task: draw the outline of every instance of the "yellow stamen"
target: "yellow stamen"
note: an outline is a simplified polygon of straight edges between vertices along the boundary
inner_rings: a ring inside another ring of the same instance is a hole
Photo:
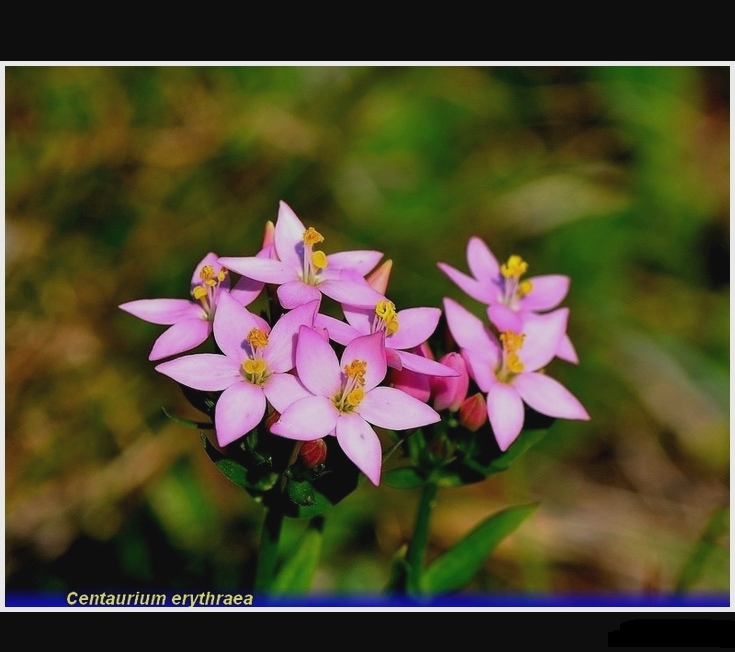
[[[265,372],[266,368],[266,362],[262,359],[248,359],[244,361],[242,366],[245,372],[250,376],[258,376]]]
[[[303,240],[306,245],[313,246],[313,245],[324,241],[324,237],[312,227],[309,227],[305,232],[303,236]]]
[[[197,285],[192,291],[193,296],[196,300],[200,300],[207,296],[207,290],[202,286]]]
[[[525,338],[525,334],[521,334],[507,331],[500,334],[500,338],[503,345],[504,350],[509,353],[512,353],[522,348]]]
[[[365,393],[363,389],[359,387],[357,387],[350,392],[346,397],[346,401],[348,405],[354,408],[360,404],[364,397]]]
[[[393,316],[393,319],[386,324],[386,332],[388,336],[394,334],[399,328],[399,323],[397,318]]]
[[[519,283],[518,290],[518,295],[521,297],[528,295],[533,289],[533,283],[529,280],[524,280]]]
[[[269,341],[268,336],[264,331],[258,328],[254,328],[247,334],[247,339],[251,346],[255,349],[262,347],[267,346]]]
[[[385,300],[386,301],[381,301],[376,305],[375,310],[376,315],[382,319],[386,322],[390,322],[396,315],[395,305],[391,301]]]
[[[323,251],[313,251],[312,258],[312,262],[314,266],[318,269],[323,269],[327,267],[328,263],[327,257]]]
[[[501,265],[501,274],[506,278],[518,278],[527,271],[528,265],[519,255],[511,255],[506,264]]]
[[[367,362],[355,359],[344,367],[345,374],[350,378],[354,378],[358,385],[364,385],[364,376],[366,372]]]
[[[520,373],[524,370],[524,366],[519,357],[517,353],[512,352],[507,355],[506,360],[506,367],[510,372],[515,374]]]
[[[217,276],[219,282],[223,282],[225,278],[228,272],[229,271],[225,268],[221,268]]]

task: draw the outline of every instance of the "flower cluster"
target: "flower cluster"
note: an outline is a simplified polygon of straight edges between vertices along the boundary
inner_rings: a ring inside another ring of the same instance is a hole
[[[486,307],[487,320],[481,319],[450,297],[444,299],[445,316],[450,333],[459,348],[459,357],[443,360],[461,371],[475,382],[481,393],[465,398],[468,386],[457,379],[434,379],[441,390],[434,403],[437,410],[445,407],[460,411],[460,423],[471,429],[477,429],[488,418],[500,449],[505,452],[523,430],[525,415],[524,403],[537,412],[555,418],[587,420],[589,416],[583,406],[562,384],[545,374],[544,369],[555,357],[574,363],[578,362],[577,354],[567,334],[568,308],[558,308],[568,291],[570,278],[560,275],[546,275],[523,279],[529,266],[519,255],[512,255],[502,265],[483,241],[473,236],[467,245],[467,260],[470,276],[445,263],[438,263],[439,268],[465,293]]]
[[[390,262],[372,272],[384,254],[376,251],[349,251],[327,254],[320,248],[325,239],[312,227],[307,228],[285,202],[281,202],[275,225],[269,223],[261,250],[252,257],[219,257],[209,252],[196,268],[190,289],[191,299],[138,300],[122,304],[120,308],[144,320],[170,326],[155,342],[150,360],[170,359],[157,364],[156,370],[192,390],[215,393],[214,428],[219,448],[224,449],[265,423],[269,434],[303,443],[334,436],[348,459],[376,485],[381,481],[382,445],[374,427],[393,430],[415,429],[439,421],[441,416],[429,405],[390,383],[387,369],[411,369],[414,373],[435,376],[455,376],[455,369],[406,351],[425,342],[437,326],[441,311],[436,308],[411,308],[399,311],[384,294]],[[275,292],[279,306],[267,319],[247,309],[265,288]],[[340,304],[346,321],[320,313],[324,296]],[[184,354],[204,343],[212,334],[216,351]],[[230,273],[240,274],[240,279],[231,286]]]

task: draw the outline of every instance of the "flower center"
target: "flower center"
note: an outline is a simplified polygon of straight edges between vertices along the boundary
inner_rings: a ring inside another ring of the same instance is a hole
[[[512,308],[516,309],[518,300],[529,294],[533,288],[533,283],[529,280],[520,280],[520,277],[525,274],[528,268],[528,264],[519,255],[511,255],[506,263],[502,264],[500,269],[503,280],[503,289],[501,299],[502,303]]]
[[[262,330],[258,328],[251,329],[246,338],[251,347],[252,353],[242,364],[242,368],[246,379],[253,384],[261,385],[269,375],[266,362],[262,357],[262,348],[268,345],[268,335]]]
[[[390,300],[381,301],[376,304],[375,311],[376,319],[373,320],[372,328],[372,332],[384,331],[388,337],[397,331],[399,327],[395,305]]]
[[[514,376],[524,371],[524,365],[521,360],[518,351],[522,348],[525,338],[525,334],[513,333],[515,332],[507,331],[500,334],[500,338],[503,349],[503,354],[501,366],[498,375],[498,379],[504,382],[508,382]]]
[[[199,273],[200,281],[191,291],[193,298],[201,303],[206,315],[207,319],[212,320],[214,315],[214,311],[215,303],[214,299],[215,291],[219,284],[223,282],[227,275],[228,271],[224,267],[215,273],[213,265],[204,265]]]
[[[355,359],[344,367],[345,380],[343,382],[343,386],[335,396],[333,401],[338,410],[343,413],[348,413],[353,411],[362,401],[365,395],[364,387],[367,362]]]
[[[317,231],[313,227],[309,227],[303,234],[304,250],[302,276],[302,280],[306,283],[312,285],[318,285],[320,271],[328,266],[327,255],[321,250],[314,250],[313,246],[324,241],[324,237]]]

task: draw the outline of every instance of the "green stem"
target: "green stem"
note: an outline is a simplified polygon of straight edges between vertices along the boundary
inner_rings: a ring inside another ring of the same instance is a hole
[[[275,506],[267,508],[262,530],[254,584],[254,590],[265,592],[271,589],[275,574],[279,541],[284,517],[283,512]]]
[[[426,549],[428,544],[429,534],[429,521],[432,509],[433,509],[438,488],[436,482],[429,480],[423,486],[417,511],[413,535],[406,554],[406,561],[408,565],[408,574],[407,586],[409,593],[416,594],[421,593],[421,577]]]

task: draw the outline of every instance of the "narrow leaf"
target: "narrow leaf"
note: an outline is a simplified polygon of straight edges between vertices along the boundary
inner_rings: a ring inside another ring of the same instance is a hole
[[[308,526],[301,539],[298,547],[294,552],[285,562],[279,571],[273,586],[273,592],[277,594],[303,594],[309,590],[317,567],[322,547],[324,518],[319,516],[311,519]]]
[[[456,544],[431,563],[423,575],[421,584],[424,591],[431,594],[441,594],[457,590],[468,584],[478,572],[486,559],[501,541],[510,534],[529,516],[534,512],[538,505],[534,503],[505,509],[488,517]]]
[[[385,590],[389,594],[402,594],[406,592],[408,584],[408,575],[410,570],[406,558],[408,546],[404,543],[394,555],[391,561],[390,574]]]
[[[204,429],[213,429],[214,425],[210,422],[199,422],[181,417],[178,417],[168,412],[162,405],[161,409],[163,414],[169,419],[175,422],[193,429],[201,430]]]
[[[402,467],[392,469],[384,473],[382,481],[385,485],[395,488],[404,489],[417,487],[423,484],[424,480],[414,467]]]

